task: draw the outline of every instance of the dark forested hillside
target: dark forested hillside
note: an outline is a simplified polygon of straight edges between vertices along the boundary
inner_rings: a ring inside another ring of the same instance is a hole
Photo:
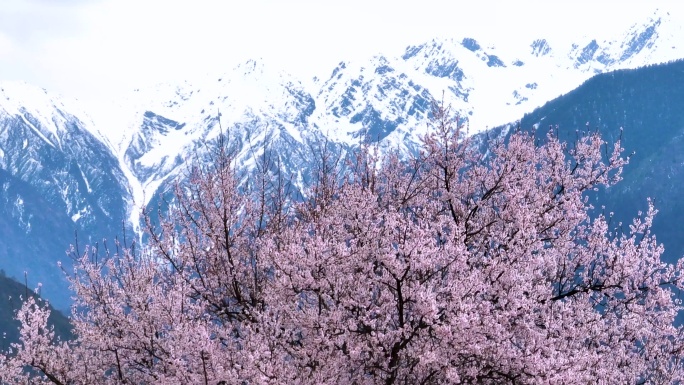
[[[658,238],[665,246],[665,257],[669,262],[684,256],[684,231],[679,223],[684,214],[684,202],[681,197],[681,190],[684,183],[684,60],[667,64],[651,66],[634,70],[623,70],[596,76],[575,90],[548,103],[522,119],[520,127],[526,131],[538,125],[537,135],[544,137],[550,126],[557,127],[558,134],[563,140],[572,141],[577,137],[577,131],[598,130],[608,141],[614,141],[621,137],[626,154],[633,153],[630,163],[623,172],[624,180],[614,187],[600,193],[599,200],[606,208],[606,212],[615,212],[615,220],[625,222],[647,207],[647,198],[653,198],[659,213],[654,223],[654,231]]]
[[[21,307],[22,301],[27,295],[37,297],[35,293],[19,282],[6,276],[4,270],[0,270],[0,346],[2,350],[6,350],[12,342],[18,341],[19,335],[19,322],[14,320],[15,312]],[[63,339],[69,337],[70,333],[70,327],[68,319],[61,313],[53,309],[49,321],[55,328],[56,334]]]

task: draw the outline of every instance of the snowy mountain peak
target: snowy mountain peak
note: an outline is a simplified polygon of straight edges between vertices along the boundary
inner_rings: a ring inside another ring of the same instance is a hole
[[[471,36],[436,38],[421,44],[410,46],[396,55],[376,55],[364,60],[342,61],[329,72],[329,77],[304,83],[260,59],[246,61],[220,76],[193,84],[186,82],[176,87],[168,85],[146,94],[131,114],[136,116],[132,123],[136,128],[120,149],[125,155],[122,159],[140,179],[145,191],[158,184],[184,162],[184,154],[200,140],[215,137],[218,133],[217,117],[225,130],[237,127],[248,132],[240,134],[244,140],[275,138],[282,132],[297,143],[306,143],[305,137],[323,136],[345,146],[352,146],[364,140],[379,141],[384,146],[409,150],[425,131],[424,121],[432,100],[442,98],[469,122],[472,133],[514,120],[535,107],[575,87],[594,74],[620,68],[631,68],[684,56],[662,48],[684,35],[675,31],[666,13],[656,12],[646,20],[613,37],[597,36],[580,36],[573,40],[539,37],[527,42],[490,42]],[[281,126],[283,131],[272,129]]]
[[[468,122],[471,133],[513,121],[545,102],[576,87],[594,74],[621,68],[632,68],[684,57],[683,30],[666,12],[657,11],[642,22],[612,36],[579,36],[568,39],[541,35],[525,41],[490,41],[474,35],[442,37],[408,46],[404,51],[372,56],[362,60],[343,60],[322,79],[298,79],[280,69],[277,65],[260,59],[246,61],[221,73],[177,83],[166,83],[139,89],[115,103],[90,110],[93,125],[84,113],[64,113],[72,109],[42,90],[22,85],[9,85],[0,91],[0,108],[32,124],[48,145],[63,146],[60,132],[74,116],[101,141],[110,148],[130,185],[132,203],[146,205],[163,185],[174,178],[203,143],[212,140],[222,133],[230,135],[241,146],[239,163],[250,166],[262,145],[292,156],[289,165],[296,175],[303,167],[295,159],[304,162],[306,147],[317,140],[326,140],[341,149],[352,147],[364,141],[380,142],[381,147],[411,151],[426,131],[425,119],[433,101],[442,99]]]
[[[151,199],[162,184],[179,174],[198,148],[223,133],[233,136],[240,142],[256,148],[266,142],[279,140],[285,137],[293,143],[304,143],[303,132],[309,128],[308,117],[315,108],[315,102],[299,81],[290,75],[259,60],[249,60],[218,76],[212,76],[193,82],[186,81],[181,84],[160,84],[150,89],[138,89],[135,94],[119,112],[128,116],[123,131],[110,142],[118,144],[114,150],[125,172],[131,180],[134,203],[144,205]],[[107,121],[106,115],[102,115],[99,121]],[[247,153],[241,155],[244,161]]]
[[[68,123],[74,120],[81,122],[90,122],[88,118],[76,101],[69,101],[58,96],[50,93],[44,89],[22,82],[0,82],[0,110],[8,116],[16,117],[33,130],[35,134],[51,147],[62,148],[62,140]]]

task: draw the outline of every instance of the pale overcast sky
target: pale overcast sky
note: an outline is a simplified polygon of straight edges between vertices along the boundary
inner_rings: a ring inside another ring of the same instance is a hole
[[[66,95],[87,99],[99,98],[159,81],[185,79],[201,73],[221,73],[240,61],[261,57],[297,75],[318,73],[325,74],[340,60],[370,56],[377,53],[397,54],[406,46],[438,37],[473,35],[494,40],[519,36],[526,38],[553,35],[571,35],[628,27],[636,20],[644,19],[657,7],[678,12],[683,6],[674,1],[562,0],[470,1],[423,0],[414,2],[377,0],[318,1],[140,0],[0,0],[0,80],[22,80]]]

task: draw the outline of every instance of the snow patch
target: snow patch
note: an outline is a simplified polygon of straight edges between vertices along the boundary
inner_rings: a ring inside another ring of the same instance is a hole
[[[88,193],[92,193],[93,192],[92,190],[89,182],[88,179],[82,170],[80,166],[79,167],[79,171],[84,182],[86,186]]]

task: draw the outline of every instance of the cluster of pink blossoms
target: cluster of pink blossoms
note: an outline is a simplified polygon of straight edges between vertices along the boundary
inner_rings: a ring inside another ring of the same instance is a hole
[[[22,323],[21,341],[0,357],[0,383],[115,384],[497,384],[678,383],[683,381],[684,331],[672,323],[682,304],[674,296],[681,287],[682,267],[661,262],[662,248],[650,232],[653,207],[626,226],[611,223],[605,216],[590,217],[586,192],[618,181],[624,164],[619,143],[610,150],[598,135],[587,135],[568,145],[549,135],[541,145],[531,134],[514,133],[505,140],[491,139],[482,152],[457,127],[443,108],[434,110],[434,127],[416,154],[404,160],[391,153],[382,156],[363,146],[353,160],[343,161],[323,151],[318,162],[318,172],[304,201],[290,201],[285,177],[270,172],[277,156],[261,158],[258,174],[246,184],[238,184],[229,152],[221,145],[209,167],[193,167],[186,183],[178,183],[170,209],[156,217],[149,214],[145,248],[99,256],[93,248],[82,253],[70,277],[75,295],[72,317],[75,339],[57,342],[47,322],[47,309],[29,299],[17,316]]]

